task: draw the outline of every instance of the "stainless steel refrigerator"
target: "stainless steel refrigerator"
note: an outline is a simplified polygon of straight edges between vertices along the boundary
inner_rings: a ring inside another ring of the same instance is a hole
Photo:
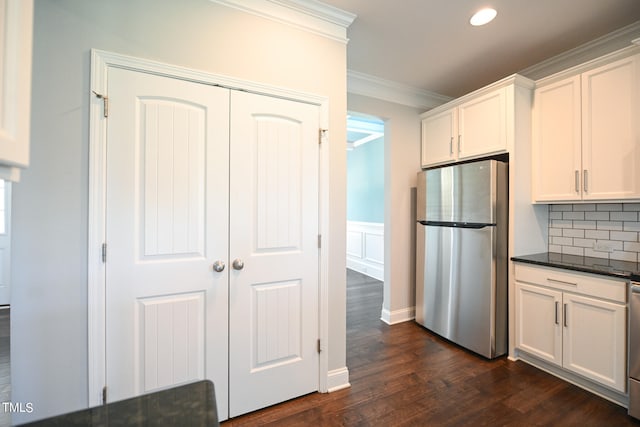
[[[437,334],[487,358],[492,358],[505,354],[507,350],[508,188],[507,164],[493,159],[423,171],[418,174],[417,194],[416,307],[416,321]]]

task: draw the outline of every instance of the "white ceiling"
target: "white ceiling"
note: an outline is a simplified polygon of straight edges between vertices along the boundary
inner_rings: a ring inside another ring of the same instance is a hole
[[[451,97],[459,96],[640,20],[640,0],[393,0],[321,0],[327,4],[358,15],[348,30],[348,69]],[[497,19],[483,27],[472,27],[468,21],[473,13],[484,6],[491,6],[498,11]]]

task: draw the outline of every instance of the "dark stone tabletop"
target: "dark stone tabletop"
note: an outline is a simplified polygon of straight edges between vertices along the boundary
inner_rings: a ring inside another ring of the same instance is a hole
[[[576,271],[597,274],[629,280],[636,281],[640,281],[640,263],[599,258],[572,255],[549,252],[512,257],[511,260],[519,262],[551,267],[561,268]]]
[[[219,426],[213,382],[206,380],[196,382],[140,396],[50,418],[23,425],[34,426],[92,426],[96,427],[119,426]]]

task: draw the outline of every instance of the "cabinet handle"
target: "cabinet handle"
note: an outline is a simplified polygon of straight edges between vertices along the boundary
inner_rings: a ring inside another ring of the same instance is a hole
[[[588,170],[585,169],[583,172],[583,184],[584,192],[587,193],[588,193]]]
[[[461,136],[459,133],[458,138],[458,153],[460,153],[461,149]]]
[[[557,300],[555,303],[555,324],[557,325],[559,324],[558,313],[559,307],[559,303]]]
[[[575,192],[578,193],[579,193],[580,189],[579,178],[579,170],[575,170]]]
[[[453,155],[453,136],[451,136],[450,141],[450,155]]]
[[[567,306],[566,302],[563,306],[563,312],[564,326],[567,327],[568,327],[567,316]]]

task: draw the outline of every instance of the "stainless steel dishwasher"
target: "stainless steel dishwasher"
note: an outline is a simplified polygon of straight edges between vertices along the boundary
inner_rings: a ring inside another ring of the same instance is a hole
[[[628,354],[629,372],[629,401],[628,414],[633,417],[640,419],[640,282],[631,282],[630,291],[630,298],[629,321],[628,329],[629,333],[629,350]]]

